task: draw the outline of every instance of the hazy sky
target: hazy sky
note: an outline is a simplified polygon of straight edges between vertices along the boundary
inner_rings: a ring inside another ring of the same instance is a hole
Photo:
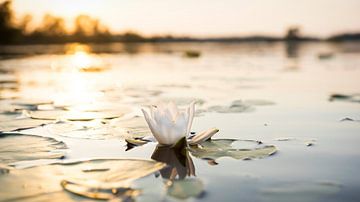
[[[118,32],[126,30],[134,30],[146,34],[165,34],[169,33],[183,35],[206,36],[264,34],[282,35],[289,25],[299,25],[304,33],[323,36],[346,31],[360,31],[360,0],[125,0],[14,0],[14,8],[19,16],[27,13],[32,14],[37,22],[46,12],[61,16],[69,20],[79,14],[87,14],[98,18],[114,32]]]

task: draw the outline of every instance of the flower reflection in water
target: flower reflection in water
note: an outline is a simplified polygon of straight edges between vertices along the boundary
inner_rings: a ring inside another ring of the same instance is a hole
[[[166,165],[168,166],[160,170],[160,174],[165,181],[166,191],[167,189],[167,194],[176,198],[183,199],[194,197],[200,197],[204,192],[204,188],[203,184],[201,180],[197,178],[185,178],[188,177],[195,176],[195,167],[188,150],[186,146],[187,146],[186,139],[182,138],[178,143],[173,146],[168,146],[158,145],[153,153],[151,157],[154,160],[168,164]]]

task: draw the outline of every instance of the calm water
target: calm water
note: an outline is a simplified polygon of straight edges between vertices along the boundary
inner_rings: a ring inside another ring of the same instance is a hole
[[[62,46],[16,46],[0,47],[0,131],[7,132],[11,131],[43,137],[42,142],[21,135],[15,139],[9,139],[8,134],[0,140],[0,145],[6,149],[0,150],[0,165],[14,168],[0,175],[1,190],[0,200],[16,200],[41,201],[55,197],[64,201],[89,200],[63,190],[59,180],[53,180],[52,189],[42,183],[57,174],[49,174],[39,180],[31,169],[39,169],[49,163],[93,158],[150,159],[157,144],[153,142],[125,151],[127,138],[144,137],[151,140],[151,135],[142,117],[140,109],[162,101],[174,101],[183,108],[195,99],[197,113],[191,131],[198,132],[215,126],[221,130],[213,139],[240,139],[231,145],[236,149],[256,148],[255,143],[242,140],[256,140],[276,147],[277,151],[273,155],[243,160],[224,156],[213,160],[197,158],[193,152],[190,156],[194,164],[196,176],[174,181],[178,184],[169,185],[164,172],[152,174],[131,183],[131,187],[142,191],[135,201],[173,201],[186,199],[194,201],[360,201],[360,177],[358,171],[360,160],[360,43],[343,43],[339,44],[319,43],[286,44],[282,43],[245,43],[241,44],[201,43],[165,44],[119,44],[86,46],[77,44]],[[185,51],[199,51],[200,57],[186,57]],[[63,159],[51,155],[63,153]],[[47,144],[57,144],[55,148]]]

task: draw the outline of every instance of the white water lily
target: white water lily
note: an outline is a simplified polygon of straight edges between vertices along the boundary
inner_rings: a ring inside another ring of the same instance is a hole
[[[193,121],[195,108],[195,102],[192,102],[188,108],[184,111],[180,112],[177,106],[172,102],[166,104],[162,103],[156,106],[152,106],[150,115],[143,108],[142,111],[152,133],[158,142],[163,145],[172,145],[178,142],[181,138],[186,137],[190,132],[191,126]]]
[[[166,104],[161,104],[156,107],[152,106],[150,115],[146,110],[142,109],[142,111],[152,133],[158,142],[163,145],[172,145],[178,142],[182,138],[188,136],[190,132],[194,116],[195,110],[195,102],[192,102],[188,108],[184,111],[180,112],[176,105],[172,102]],[[189,143],[192,145],[199,144],[209,139],[219,131],[219,130],[215,128],[211,128],[211,129],[201,132],[197,135],[195,135]]]

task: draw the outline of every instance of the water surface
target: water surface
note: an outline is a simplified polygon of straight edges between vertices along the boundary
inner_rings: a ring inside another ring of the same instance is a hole
[[[33,195],[32,188],[15,182],[11,168],[9,173],[5,172],[7,166],[24,171],[54,162],[99,158],[122,159],[134,158],[149,160],[157,145],[153,142],[127,150],[125,139],[143,137],[152,141],[150,132],[143,119],[140,109],[161,101],[173,101],[184,107],[193,100],[197,100],[195,120],[191,131],[198,132],[215,126],[221,130],[214,138],[223,139],[241,139],[231,146],[238,149],[254,148],[254,144],[242,140],[260,141],[265,145],[275,146],[277,150],[272,156],[243,160],[225,156],[214,159],[202,159],[190,153],[196,175],[178,181],[169,187],[165,176],[158,173],[136,180],[131,187],[142,192],[135,197],[137,201],[188,199],[194,201],[360,201],[360,178],[357,174],[360,163],[360,113],[360,43],[237,43],[165,43],[160,44],[115,44],[86,46],[77,44],[42,46],[1,46],[0,75],[0,131],[34,135],[44,141],[50,138],[66,145],[64,157],[57,159],[23,159],[4,161],[6,152],[0,152],[1,167],[0,182],[3,186],[23,187],[12,191],[0,191],[0,199],[29,200],[41,200],[55,196],[65,201],[88,200],[61,189],[54,192]],[[195,51],[200,53],[199,57],[187,57],[186,51]],[[318,56],[324,53],[332,53],[326,59]],[[7,146],[12,139],[1,140]],[[17,136],[15,141],[21,141],[21,136]],[[34,180],[29,175],[29,185]]]

